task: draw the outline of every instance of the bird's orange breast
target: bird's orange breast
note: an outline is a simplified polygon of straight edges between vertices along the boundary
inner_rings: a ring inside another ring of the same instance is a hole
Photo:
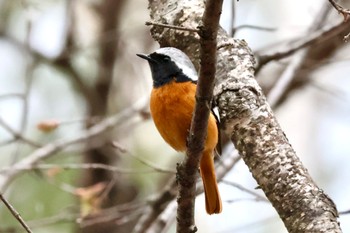
[[[195,99],[196,85],[190,82],[182,82],[178,83],[174,81],[157,88],[153,88],[151,93],[150,108],[152,117],[157,128],[164,140],[177,151],[185,151],[188,132],[189,132],[195,103]],[[218,141],[218,132],[215,117],[210,113],[208,124],[208,134],[204,150],[214,150]]]

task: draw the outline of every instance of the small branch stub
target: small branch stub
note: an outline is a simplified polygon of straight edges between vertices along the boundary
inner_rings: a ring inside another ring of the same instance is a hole
[[[156,26],[166,28],[177,30],[187,31],[191,32],[195,32],[199,33],[199,31],[200,30],[196,29],[185,27],[178,26],[166,24],[159,23],[155,22],[147,21],[145,23],[146,26]]]

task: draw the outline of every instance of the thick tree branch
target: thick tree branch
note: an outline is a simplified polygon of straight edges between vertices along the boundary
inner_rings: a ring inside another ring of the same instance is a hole
[[[222,79],[216,89],[216,95],[222,122],[228,135],[230,135],[233,142],[258,183],[280,216],[289,232],[323,232],[325,228],[330,232],[341,232],[337,219],[338,214],[334,204],[328,196],[317,186],[301,163],[280,127],[259,87],[254,78],[252,71],[252,59],[251,52],[247,49],[246,44],[239,44],[235,43],[228,53],[224,53],[222,62],[228,63],[228,59],[234,59],[236,66],[229,74],[228,80]]]
[[[230,137],[256,180],[280,216],[289,232],[325,232],[341,232],[337,219],[338,214],[335,205],[327,195],[317,186],[303,166],[279,125],[259,86],[254,78],[254,71],[255,59],[246,42],[229,38],[224,31],[219,30],[218,38],[217,71],[217,81],[214,91],[215,101],[219,108],[222,126]],[[194,28],[202,15],[203,1],[167,0],[169,1],[150,1],[151,17],[153,21],[185,27]],[[154,38],[163,46],[171,46],[180,48],[190,55],[198,66],[198,38],[194,33],[153,27],[151,32]],[[173,6],[172,11],[167,11],[169,5]]]

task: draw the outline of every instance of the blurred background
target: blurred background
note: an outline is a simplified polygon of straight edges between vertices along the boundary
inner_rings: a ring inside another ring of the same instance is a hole
[[[0,0],[0,184],[12,166],[45,146],[70,141],[85,134],[86,130],[110,116],[114,116],[147,99],[151,89],[151,78],[148,65],[134,54],[151,52],[158,48],[145,23],[149,18],[146,0],[14,0]],[[45,166],[29,168],[0,190],[35,232],[131,232],[148,200],[163,187],[173,175],[177,162],[182,160],[183,155],[176,153],[161,139],[152,122],[147,105],[141,110],[131,113],[121,122],[97,137],[68,144],[38,163]],[[316,183],[333,199],[339,211],[349,211],[350,147],[349,139],[350,125],[350,46],[341,39],[350,31],[349,25],[344,31],[318,43],[308,49],[280,99],[272,105],[282,127],[294,148]],[[253,0],[237,1],[225,0],[221,24],[228,33],[239,39],[244,39],[257,55],[263,55],[286,49],[295,42],[307,38],[316,20],[320,20],[317,30],[340,24],[344,18],[326,1],[276,0]],[[229,232],[254,233],[274,232],[282,233],[286,232],[282,222],[270,204],[255,198],[236,184],[263,196],[262,192],[254,189],[257,185],[242,160],[227,175],[219,186],[224,204],[223,214],[210,216],[205,213],[203,194],[196,199],[196,219],[200,232],[224,233]],[[296,56],[292,56],[278,61],[269,62],[260,69],[256,77],[267,95],[271,93]],[[24,232],[2,202],[0,208],[0,232]],[[119,173],[101,169],[83,168],[82,163],[104,164],[118,168]],[[350,232],[350,215],[342,214],[339,219],[344,232]],[[118,210],[120,215],[106,214],[107,206],[109,211]],[[344,7],[350,7],[350,1],[340,1]],[[174,232],[174,224],[167,232]],[[157,171],[157,167],[163,168],[163,172]],[[320,16],[320,12],[326,12],[324,16]],[[100,218],[90,217],[100,214]]]

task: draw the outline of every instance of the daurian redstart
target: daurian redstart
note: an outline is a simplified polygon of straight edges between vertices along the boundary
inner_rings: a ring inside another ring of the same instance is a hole
[[[176,48],[168,47],[161,48],[148,55],[140,54],[136,55],[148,61],[152,73],[153,83],[153,88],[151,93],[150,104],[151,114],[157,129],[166,142],[177,151],[186,151],[186,145],[188,133],[189,132],[195,103],[196,81],[198,78],[194,66],[186,54]],[[208,122],[208,130],[203,152],[200,163],[200,173],[202,177],[204,187],[205,195],[206,210],[208,214],[216,214],[222,212],[222,204],[216,179],[214,163],[214,151],[218,142],[218,130],[215,116],[211,112]]]

